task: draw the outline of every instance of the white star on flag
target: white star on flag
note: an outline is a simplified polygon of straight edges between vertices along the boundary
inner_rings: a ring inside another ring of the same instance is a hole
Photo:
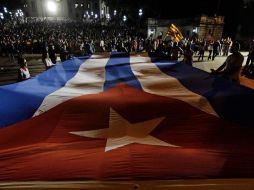
[[[133,143],[153,145],[161,146],[176,147],[180,146],[173,145],[160,140],[150,135],[149,135],[158,125],[166,117],[162,117],[142,122],[132,124],[130,123],[115,111],[111,107],[110,111],[110,115],[109,128],[95,130],[70,132],[72,134],[85,137],[94,138],[107,138],[106,148],[105,146],[105,152],[125,146]]]

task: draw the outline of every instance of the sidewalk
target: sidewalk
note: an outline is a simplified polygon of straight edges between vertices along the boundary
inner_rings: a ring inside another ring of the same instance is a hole
[[[225,56],[217,56],[214,61],[210,60],[208,62],[207,58],[208,60],[208,52],[205,53],[204,61],[198,61],[198,55],[194,56],[193,59],[193,66],[200,69],[210,73],[211,69],[216,69],[223,64],[227,57]],[[243,54],[244,58],[243,66],[244,65],[245,65],[247,58],[248,52],[240,52]]]
[[[8,57],[0,57],[0,85],[5,85],[15,83],[17,82],[17,75],[19,67],[20,66],[16,63],[18,62],[12,63],[11,64]],[[27,60],[29,70],[32,77],[33,77],[45,71],[45,67],[41,60],[41,55],[38,55],[35,54],[31,55],[25,55],[25,57]]]

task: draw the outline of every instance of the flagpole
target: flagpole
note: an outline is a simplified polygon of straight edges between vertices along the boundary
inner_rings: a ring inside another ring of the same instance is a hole
[[[218,16],[219,14],[221,4],[221,0],[218,0],[217,8],[216,11],[215,16]]]

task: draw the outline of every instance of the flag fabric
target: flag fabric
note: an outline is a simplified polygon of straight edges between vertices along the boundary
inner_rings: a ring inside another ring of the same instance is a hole
[[[183,36],[179,29],[173,24],[172,23],[168,29],[167,36],[172,36],[176,42],[180,42],[183,38]]]
[[[139,55],[131,55],[123,53],[113,53],[109,55],[95,55],[81,59],[76,58],[55,67],[30,80],[16,84],[0,87],[1,96],[0,119],[0,181],[44,180],[159,180],[205,178],[248,178],[254,176],[254,121],[252,117],[252,109],[254,105],[254,91],[217,76],[212,76],[207,73],[182,63],[172,62],[151,57],[143,54]]]

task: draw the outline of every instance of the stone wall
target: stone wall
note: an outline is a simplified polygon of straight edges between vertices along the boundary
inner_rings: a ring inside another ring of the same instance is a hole
[[[202,16],[200,20],[199,30],[198,34],[199,38],[203,39],[214,40],[219,40],[223,37],[222,36],[224,25],[224,17],[212,17]]]
[[[167,20],[158,20],[151,18],[148,19],[148,36],[150,36],[152,32],[153,34],[153,38],[155,38],[161,33],[163,33],[163,38],[166,35],[168,28],[171,24],[175,24],[180,30],[184,37],[191,38],[189,37],[195,36],[199,36],[197,37],[201,39],[212,40],[217,40],[222,38],[222,36],[224,25],[224,17],[220,16],[214,17],[209,17],[205,15],[203,15],[198,17],[192,18],[183,19]]]

